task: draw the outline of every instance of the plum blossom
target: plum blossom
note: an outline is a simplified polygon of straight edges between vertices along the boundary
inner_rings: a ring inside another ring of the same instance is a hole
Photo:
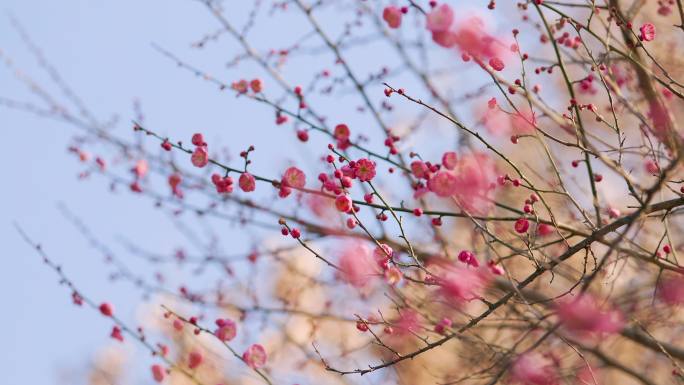
[[[427,24],[426,26],[428,30],[434,33],[437,32],[443,32],[448,31],[452,24],[454,20],[454,14],[452,9],[448,4],[444,3],[437,7],[436,7],[427,15],[426,20]]]
[[[246,172],[241,174],[239,178],[238,183],[241,189],[245,192],[251,192],[255,190],[256,185],[256,181],[253,175],[250,174]]]
[[[199,168],[203,168],[208,164],[209,160],[208,153],[206,147],[196,147],[194,151],[191,156],[191,161],[194,166]]]
[[[650,41],[654,40],[656,35],[656,31],[655,26],[651,23],[646,23],[641,26],[639,30],[640,32],[640,40],[645,41]]]
[[[402,12],[398,7],[394,6],[388,6],[384,8],[382,16],[384,20],[390,28],[395,29],[400,27],[402,19]]]
[[[428,177],[430,171],[428,166],[422,161],[418,160],[411,162],[410,167],[412,172],[415,177],[423,179]]]
[[[257,369],[265,365],[267,358],[267,354],[265,350],[262,345],[258,344],[253,344],[243,353],[242,357],[245,363],[250,367],[254,369]]]
[[[520,355],[512,364],[510,372],[511,378],[514,383],[528,385],[554,385],[558,383],[558,377],[557,370],[552,360],[537,353],[533,352]]]
[[[658,291],[659,296],[661,300],[670,305],[679,305],[684,304],[684,278],[678,277],[669,277],[664,280],[661,284]]]
[[[458,159],[457,155],[455,152],[451,151],[452,152],[445,152],[442,157],[442,165],[448,170],[453,170],[456,168]]]
[[[237,328],[236,323],[229,319],[217,319],[216,323],[218,327],[214,333],[221,341],[231,341],[235,337],[237,332]]]
[[[438,293],[450,302],[456,305],[460,305],[464,303],[480,297],[488,281],[485,272],[479,269],[468,268],[440,258],[433,258],[430,265],[435,264],[434,269],[435,273],[434,282],[439,286]]]
[[[616,310],[602,310],[594,298],[588,294],[581,294],[574,299],[563,301],[557,307],[557,313],[559,318],[566,329],[576,333],[602,333],[611,334],[619,332],[622,328],[624,324],[622,315]]]
[[[299,189],[305,187],[306,177],[303,171],[302,171],[296,167],[289,167],[285,172],[282,179],[282,183],[287,187],[290,187]]]
[[[203,355],[198,351],[194,350],[189,353],[188,358],[188,366],[190,369],[194,369],[198,367],[202,364],[203,360]]]
[[[347,245],[344,248],[339,260],[338,265],[340,272],[340,277],[345,281],[357,288],[362,288],[369,284],[372,278],[379,275],[379,269],[376,262],[372,258],[371,252],[365,244],[357,243]]]
[[[371,181],[375,177],[376,173],[376,163],[365,158],[361,158],[355,162],[354,173],[357,178],[362,182],[366,182]]]
[[[445,171],[439,171],[428,180],[428,189],[436,194],[441,197],[447,197],[453,195],[456,191],[457,186],[457,182],[456,178],[452,173]]]
[[[491,204],[491,200],[487,196],[487,192],[491,189],[497,178],[495,163],[486,153],[473,153],[462,157],[456,170],[456,189],[455,194],[458,200],[464,209],[479,212],[486,211]]]
[[[156,382],[160,383],[164,380],[165,374],[165,370],[161,365],[157,364],[151,366],[151,370],[153,378]]]

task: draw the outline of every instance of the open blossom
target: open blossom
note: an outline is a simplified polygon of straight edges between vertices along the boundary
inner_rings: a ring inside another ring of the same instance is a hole
[[[245,192],[250,192],[254,191],[256,186],[256,182],[254,176],[246,172],[242,174],[241,174],[239,178],[238,183],[241,189]]]
[[[486,277],[486,272],[479,269],[473,269],[442,259],[436,258],[430,262],[435,266],[430,268],[436,272],[434,279],[439,287],[438,292],[447,300],[455,305],[459,305],[477,298],[481,298],[484,289],[488,281]]]
[[[513,382],[522,385],[554,385],[558,383],[558,375],[557,370],[552,360],[537,353],[532,352],[519,355],[511,366],[510,374]]]
[[[208,153],[206,147],[199,146],[195,148],[195,149],[191,156],[191,161],[193,165],[199,168],[205,167],[209,161]]]
[[[458,159],[456,152],[451,151],[449,152],[445,152],[442,157],[442,165],[448,170],[453,170],[456,168]]]
[[[610,334],[618,332],[622,329],[624,322],[621,314],[615,310],[603,310],[592,296],[588,294],[581,294],[574,299],[566,300],[557,306],[557,312],[558,316],[565,328],[573,332],[580,333],[606,333]]]
[[[462,156],[456,169],[456,184],[455,195],[462,206],[465,209],[477,212],[484,212],[492,205],[491,200],[488,196],[488,192],[496,181],[497,176],[496,171],[496,166],[493,160],[485,153],[475,153]]]
[[[425,162],[418,160],[414,161],[409,165],[413,174],[416,178],[421,178],[423,179],[428,177],[429,173],[429,169]]]
[[[373,252],[373,256],[374,260],[378,263],[378,265],[384,269],[387,268],[387,263],[393,256],[394,251],[391,247],[383,243],[376,247]]]
[[[363,158],[356,161],[354,171],[355,175],[361,182],[365,182],[370,181],[375,177],[376,173],[376,167],[375,162],[369,160],[365,158]]]
[[[371,280],[379,275],[379,269],[376,262],[372,258],[370,250],[365,244],[359,243],[354,243],[346,245],[339,259],[338,264],[340,271],[340,278],[357,288],[362,288],[369,284]]]
[[[267,354],[265,350],[262,345],[258,344],[253,344],[243,353],[242,357],[245,363],[250,367],[254,369],[257,369],[264,366],[266,362],[267,358]]]
[[[654,40],[656,35],[656,31],[655,26],[651,23],[646,23],[641,26],[639,30],[640,32],[640,40],[645,41],[650,41]]]
[[[394,6],[388,6],[384,8],[382,16],[384,21],[386,22],[389,27],[395,29],[400,27],[402,19],[402,12],[398,7]]]
[[[426,26],[428,30],[434,33],[437,32],[443,32],[449,30],[454,20],[454,14],[452,8],[448,4],[444,3],[430,11],[426,18]]]
[[[428,189],[436,194],[441,197],[448,197],[452,195],[456,192],[457,186],[457,182],[456,178],[452,173],[445,171],[439,171],[430,178],[427,183]]]
[[[218,327],[214,334],[222,341],[231,341],[235,337],[237,332],[237,328],[236,323],[229,319],[217,319],[216,323]]]
[[[395,285],[402,281],[403,275],[401,271],[401,270],[396,267],[391,267],[386,270],[384,274],[386,282],[390,285]]]
[[[502,59],[508,55],[508,45],[488,33],[484,20],[478,16],[472,16],[460,22],[454,32],[455,43],[461,51],[470,55],[484,59],[490,59],[496,57]]]
[[[393,328],[398,336],[414,333],[418,333],[420,330],[420,324],[421,322],[419,314],[413,310],[402,310],[399,315],[399,316],[392,324]]]
[[[305,173],[296,167],[289,167],[285,172],[282,181],[285,186],[295,188],[302,188],[305,186],[306,178]]]

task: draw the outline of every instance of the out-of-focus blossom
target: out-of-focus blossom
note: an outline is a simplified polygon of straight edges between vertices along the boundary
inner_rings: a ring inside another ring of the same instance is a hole
[[[355,287],[360,288],[368,285],[373,278],[379,276],[379,269],[372,256],[370,250],[365,244],[359,243],[353,243],[345,245],[339,260],[338,265],[340,269],[341,278]]]
[[[622,315],[616,310],[603,310],[590,294],[581,294],[573,299],[562,301],[557,305],[557,313],[560,320],[566,329],[572,332],[579,333],[602,333],[611,334],[619,332],[623,328],[624,324]]]
[[[666,303],[672,305],[679,305],[684,304],[684,279],[680,276],[675,277],[671,277],[667,278],[662,282],[658,291],[660,298]]]
[[[553,385],[558,384],[558,376],[557,369],[552,360],[537,353],[532,352],[518,356],[516,360],[512,364],[510,373],[512,382],[517,384],[526,385]]]

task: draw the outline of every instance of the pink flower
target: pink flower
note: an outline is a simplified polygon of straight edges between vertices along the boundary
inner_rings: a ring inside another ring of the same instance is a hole
[[[387,6],[383,11],[383,20],[387,23],[389,27],[395,29],[400,27],[402,19],[402,12],[398,7],[394,6]]]
[[[394,321],[393,325],[397,332],[398,336],[405,335],[411,333],[417,333],[420,329],[420,317],[418,313],[413,310],[408,309],[406,310],[401,310],[399,317],[396,321]]]
[[[305,187],[306,178],[304,172],[296,167],[289,167],[285,172],[282,181],[285,186],[299,189]]]
[[[346,195],[339,195],[335,200],[335,205],[338,211],[345,213],[349,212],[351,210],[353,203],[350,197]]]
[[[397,268],[393,266],[385,270],[385,279],[388,284],[393,286],[397,284],[402,280],[403,276],[402,271]]]
[[[518,135],[529,134],[534,133],[536,124],[536,117],[534,112],[522,111],[511,116],[511,121],[512,133]]]
[[[544,357],[537,353],[532,352],[521,355],[516,359],[511,368],[511,377],[513,382],[526,385],[553,385],[558,383],[556,369],[551,359]]]
[[[217,320],[218,328],[214,334],[222,341],[230,341],[236,336],[237,328],[236,324],[232,320],[228,319]]]
[[[99,307],[100,312],[105,316],[110,317],[113,315],[113,306],[110,304],[106,302],[103,302]]]
[[[439,286],[439,292],[443,297],[456,305],[475,299],[480,298],[486,284],[487,280],[484,274],[478,269],[473,269],[454,264],[452,262],[441,259],[436,260],[436,272],[435,281]]]
[[[557,313],[559,318],[565,327],[572,332],[583,333],[605,333],[612,334],[620,331],[623,326],[623,320],[621,314],[615,310],[603,311],[596,302],[594,298],[588,294],[581,294],[574,299],[563,301],[557,307]]]
[[[373,258],[378,264],[381,268],[386,269],[388,261],[392,258],[394,252],[392,248],[385,244],[381,244],[375,248],[373,252]]]
[[[151,366],[151,370],[152,374],[153,377],[156,382],[161,383],[164,379],[165,375],[165,371],[163,367],[160,365],[156,364]]]
[[[457,42],[458,37],[454,32],[450,31],[438,31],[432,33],[432,38],[435,43],[445,48],[450,48],[454,46]]]
[[[445,152],[442,157],[442,164],[446,169],[450,170],[454,170],[456,167],[458,158],[456,153],[454,152]]]
[[[684,304],[684,278],[678,277],[671,277],[664,280],[661,284],[658,292],[661,299],[666,303],[670,305],[677,305]]]
[[[370,251],[366,245],[361,243],[355,243],[345,247],[342,254],[339,259],[338,266],[340,270],[340,277],[345,281],[357,288],[361,288],[367,286],[373,277],[379,275],[379,270],[376,263],[371,256]]]
[[[646,23],[641,26],[639,30],[640,32],[640,40],[645,41],[651,41],[655,39],[656,31],[655,26],[651,23]]]
[[[553,233],[554,231],[554,227],[548,224],[542,223],[537,226],[537,234],[540,236],[546,236]]]
[[[204,146],[208,145],[204,142],[203,135],[200,133],[194,133],[191,139],[192,144],[196,146]]]
[[[339,141],[340,140],[348,140],[350,136],[350,131],[349,127],[345,124],[339,124],[335,126],[333,134],[335,138]]]
[[[429,169],[426,164],[422,161],[418,160],[414,161],[409,165],[413,174],[416,178],[427,178],[427,177],[429,173]]]
[[[443,171],[439,171],[429,179],[427,185],[429,190],[441,197],[448,197],[452,195],[456,192],[457,185],[457,181],[453,174],[449,172]]]
[[[449,5],[445,3],[435,8],[428,14],[426,19],[427,23],[427,29],[432,32],[443,32],[448,30],[452,24],[454,20],[454,15],[453,11]]]
[[[117,326],[114,326],[110,335],[110,337],[119,341],[122,342],[124,341],[124,337],[123,337],[121,329]]]
[[[267,358],[267,354],[265,350],[262,345],[258,344],[253,344],[244,352],[242,357],[246,364],[250,367],[254,369],[260,368],[265,365]]]
[[[365,158],[363,158],[356,161],[354,170],[355,172],[355,176],[362,182],[366,182],[371,180],[375,177],[376,173],[376,167],[375,163]]]
[[[222,194],[223,193],[231,193],[233,190],[233,180],[230,176],[222,177],[218,174],[214,173],[211,177],[212,182],[215,186],[218,193]]]
[[[193,165],[199,168],[205,167],[208,163],[209,159],[208,157],[208,153],[206,147],[196,147],[195,151],[192,153],[191,157],[191,161]]]
[[[520,218],[514,223],[514,228],[516,232],[522,234],[527,232],[530,226],[529,221],[525,218]]]
[[[645,162],[644,167],[645,165],[645,170],[650,174],[658,174],[659,172],[659,167],[657,163],[653,160],[648,158]]]
[[[469,251],[463,250],[458,255],[458,260],[468,265],[475,267],[479,267],[479,263],[477,259],[473,253]]]
[[[189,353],[188,360],[188,366],[190,369],[194,369],[198,367],[202,364],[203,360],[203,355],[199,352],[194,350]]]
[[[251,192],[255,190],[256,182],[254,176],[246,172],[242,174],[241,174],[239,178],[239,185],[241,189],[245,192]]]
[[[487,264],[488,267],[491,273],[495,275],[503,275],[504,273],[504,271],[502,267],[498,265],[497,266],[493,260],[490,260]]]
[[[499,58],[498,57],[494,57],[489,60],[489,65],[496,71],[501,71],[504,69],[504,65],[503,61]]]
[[[507,45],[486,32],[486,27],[484,21],[478,16],[473,16],[458,24],[459,26],[455,31],[455,44],[457,44],[460,50],[473,56],[484,58],[491,58],[496,57],[503,58],[509,51]]]
[[[479,212],[486,211],[491,204],[491,200],[487,196],[488,191],[493,187],[497,177],[495,163],[487,154],[481,153],[475,153],[466,155],[462,157],[456,170],[456,182],[455,195],[461,205],[464,209]]]
[[[141,159],[136,162],[136,164],[132,170],[136,178],[144,178],[144,177],[147,173],[149,168],[148,165],[147,161],[145,159]]]

